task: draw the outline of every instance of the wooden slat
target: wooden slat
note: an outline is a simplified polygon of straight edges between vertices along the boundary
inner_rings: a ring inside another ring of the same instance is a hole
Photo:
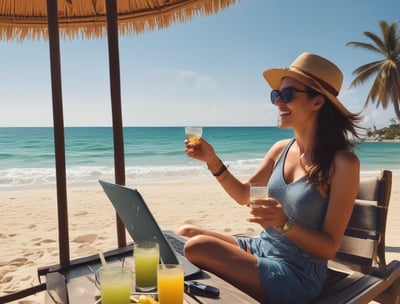
[[[387,301],[378,301],[381,303],[397,303],[395,298],[398,298],[398,290],[400,282],[400,261],[394,260],[388,265],[386,273],[382,277],[359,273],[352,273],[348,276],[345,277],[346,283],[339,288],[335,288],[338,286],[326,286],[326,292],[319,300],[313,303],[324,304],[342,304],[340,303],[364,304],[368,303],[374,299],[384,299]]]
[[[339,251],[341,253],[345,253],[350,255],[354,255],[371,259],[372,260],[374,254],[376,249],[377,243],[377,241],[373,240],[356,238],[347,236],[344,236]]]
[[[362,200],[357,199],[354,206],[352,215],[347,228],[340,247],[334,259],[336,261],[341,263],[354,270],[361,271],[368,271],[373,264],[375,254],[376,254],[380,235],[377,231],[377,227],[378,211],[379,209],[377,201]],[[375,186],[377,185],[375,181]]]
[[[353,276],[347,277],[346,284],[344,284],[342,289],[335,290],[332,294],[324,297],[315,303],[322,304],[335,304],[354,303],[352,299],[358,294],[362,293],[368,289],[369,287],[373,286],[382,282],[382,279],[367,275],[363,275],[359,276],[355,273]],[[363,303],[368,303],[367,301]]]
[[[351,255],[339,252],[335,257],[334,261],[343,265],[342,267],[356,271],[364,273],[369,273],[370,270],[373,264],[373,260],[371,258],[367,258],[354,255]]]
[[[357,195],[357,199],[365,200],[369,200],[373,201],[374,200],[378,200],[378,179],[375,177],[371,177],[369,178],[362,178],[360,181],[359,190]]]
[[[376,232],[377,228],[377,222],[379,209],[377,200],[375,201],[356,199],[352,214],[348,226],[350,228],[358,230],[364,230]]]
[[[45,283],[41,283],[41,284],[30,287],[20,291],[2,296],[0,296],[0,304],[7,303],[14,301],[16,301],[29,296],[36,293],[47,290],[46,289],[46,285]],[[23,302],[19,302],[17,303],[21,303]]]

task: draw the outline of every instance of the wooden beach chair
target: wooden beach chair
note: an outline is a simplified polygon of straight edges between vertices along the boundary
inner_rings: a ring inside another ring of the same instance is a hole
[[[361,303],[367,303],[374,301],[381,303],[399,303],[400,295],[400,261],[395,260],[386,265],[385,252],[385,234],[392,182],[392,171],[383,170],[379,178],[362,178],[354,208],[340,248],[334,259],[329,262],[328,275],[320,298],[316,303],[320,304]]]

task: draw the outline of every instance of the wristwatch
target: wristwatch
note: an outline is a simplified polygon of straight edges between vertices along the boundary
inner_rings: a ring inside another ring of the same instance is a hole
[[[294,227],[295,223],[293,219],[289,218],[287,220],[281,228],[278,228],[276,229],[282,233],[284,233],[288,231]]]

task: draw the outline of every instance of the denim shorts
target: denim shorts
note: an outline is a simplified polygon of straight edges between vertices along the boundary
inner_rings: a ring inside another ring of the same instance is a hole
[[[257,258],[260,278],[264,289],[269,299],[272,304],[281,303],[308,303],[319,297],[326,275],[327,269],[327,265],[326,261],[316,258],[306,253],[298,247],[286,237],[282,235],[277,238],[276,242],[268,242],[265,238],[259,237],[252,238],[246,237],[236,237],[240,246],[244,251],[248,247]]]

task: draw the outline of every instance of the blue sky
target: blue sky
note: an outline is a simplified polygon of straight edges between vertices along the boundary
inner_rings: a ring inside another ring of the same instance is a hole
[[[199,16],[183,24],[176,24],[164,30],[119,38],[123,119],[125,126],[176,126],[191,125],[214,126],[276,126],[277,110],[269,101],[270,89],[261,74],[267,68],[288,66],[301,53],[305,51],[319,54],[335,62],[344,72],[344,82],[339,98],[353,113],[363,110],[364,126],[386,126],[395,115],[392,106],[385,110],[379,109],[373,104],[362,110],[370,85],[350,89],[349,85],[353,78],[352,71],[361,65],[381,58],[368,51],[347,46],[348,41],[361,41],[370,42],[362,32],[367,31],[380,33],[379,21],[383,19],[391,23],[400,18],[400,2],[396,0],[244,0],[212,16]],[[13,42],[0,42],[0,87],[1,97],[0,126],[52,126],[49,50],[48,42],[26,41],[21,44]],[[63,86],[64,120],[66,126],[112,126],[109,85],[107,39],[93,40],[76,39],[61,41],[61,65]]]

